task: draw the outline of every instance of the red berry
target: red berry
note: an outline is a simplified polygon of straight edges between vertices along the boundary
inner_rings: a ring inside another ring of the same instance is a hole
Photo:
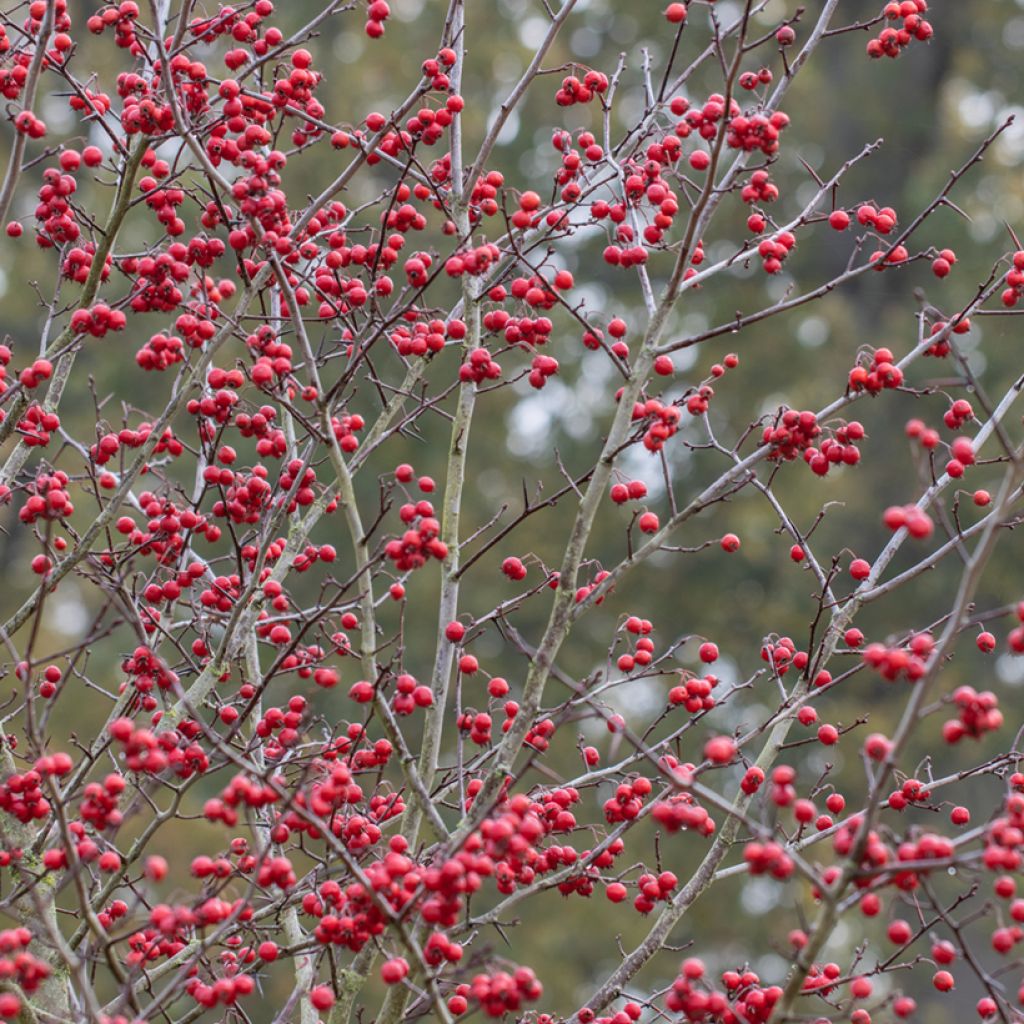
[[[712,739],[707,742],[704,749],[704,757],[715,764],[727,764],[735,757],[737,748],[733,738],[726,736],[720,736]]]
[[[146,877],[153,881],[159,881],[164,879],[168,872],[168,863],[164,857],[157,855],[152,855],[146,858],[145,865],[145,871]]]
[[[409,965],[405,959],[399,957],[385,961],[381,966],[380,972],[381,978],[384,983],[389,985],[396,984],[406,977],[409,971]]]
[[[871,571],[870,563],[863,559],[854,559],[850,565],[850,574],[853,579],[860,581],[868,578]]]
[[[329,986],[323,985],[312,988],[309,995],[310,1002],[314,1008],[321,1011],[325,1011],[329,1009],[333,1006],[335,999],[333,991]]]
[[[615,882],[610,884],[606,888],[606,895],[609,900],[614,903],[618,903],[622,902],[627,898],[628,894],[626,887],[622,883]]]

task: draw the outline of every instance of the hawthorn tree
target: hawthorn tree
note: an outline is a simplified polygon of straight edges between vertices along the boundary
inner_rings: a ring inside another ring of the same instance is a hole
[[[578,0],[537,4],[545,30],[520,78],[494,106],[462,94],[466,53],[496,41],[471,2],[427,5],[417,23],[418,53],[403,56],[407,98],[388,112],[327,108],[316,95],[332,62],[317,49],[340,20],[365,22],[369,51],[388,46],[388,3],[328,0],[304,27],[282,31],[272,0],[226,5],[130,0],[74,12],[65,0],[30,0],[0,13],[0,75],[12,129],[0,199],[14,284],[19,251],[37,245],[50,271],[38,292],[38,332],[1,347],[0,487],[25,596],[12,581],[0,634],[6,652],[0,790],[0,1017],[23,1022],[249,1020],[288,1022],[516,1017],[541,1022],[872,1020],[912,1017],[922,984],[969,992],[980,1019],[1020,1020],[1024,991],[1012,951],[1024,936],[1024,899],[1015,899],[1024,843],[1020,734],[986,684],[953,683],[952,659],[1024,651],[1024,603],[1005,587],[1024,484],[1019,362],[1009,383],[985,379],[970,332],[983,317],[1013,317],[1024,290],[1024,252],[1009,226],[983,277],[955,293],[956,253],[918,240],[1010,123],[1000,124],[919,209],[899,211],[847,184],[881,142],[840,153],[824,137],[821,168],[787,153],[787,96],[804,69],[841,48],[908,63],[933,35],[926,0],[895,0],[852,21],[834,0],[791,10],[768,0],[671,2],[658,37],[603,69],[554,59],[564,29],[592,17]],[[903,333],[850,348],[847,374],[814,379],[815,408],[778,406],[719,416],[720,397],[743,380],[744,340],[760,325],[879,275],[903,296]],[[743,501],[768,508],[774,523],[756,540],[791,561],[803,634],[779,635],[776,602],[765,599],[754,651],[682,620],[672,592],[697,564],[705,602],[730,601],[715,574],[754,558],[727,517]],[[581,466],[550,452],[515,498],[482,508],[467,499],[472,474],[508,470],[493,411],[557,384],[600,391]],[[572,1006],[545,997],[545,962],[530,962],[531,929],[561,930],[570,948],[585,900],[614,903],[629,935]],[[770,878],[789,936],[776,977],[754,971],[764,939],[740,924],[734,879]],[[865,491],[897,459],[907,463],[901,502],[844,527],[862,549],[833,544],[828,527],[846,516],[826,488],[851,473]],[[501,164],[499,140],[527,95],[547,97],[554,130],[535,177]],[[774,288],[797,250],[841,246],[845,268]],[[913,400],[906,445],[867,434],[860,409]],[[697,330],[685,316],[752,277],[758,302]],[[729,953],[706,947],[688,923],[699,900],[733,923]],[[71,603],[88,621],[71,643],[53,641],[44,616]],[[75,114],[68,132],[50,131],[38,112],[57,103]],[[95,359],[119,365],[113,392],[95,383]],[[942,611],[920,593],[938,573]],[[884,629],[857,626],[877,605]],[[611,274],[601,302],[586,285]]]

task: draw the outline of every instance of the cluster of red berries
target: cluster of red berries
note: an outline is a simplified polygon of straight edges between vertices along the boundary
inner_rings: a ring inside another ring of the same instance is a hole
[[[644,448],[655,454],[662,449],[665,442],[677,432],[681,416],[680,410],[674,404],[664,404],[656,399],[649,399],[645,402],[639,402],[635,404],[632,415],[633,422],[648,422],[642,441]]]
[[[676,793],[669,797],[658,801],[652,806],[651,817],[669,833],[675,833],[682,829],[707,837],[711,836],[716,831],[716,823],[705,808],[701,806],[690,793]],[[682,765],[683,770],[692,769],[692,766]]]
[[[934,529],[934,524],[931,518],[925,511],[914,504],[903,506],[891,506],[883,513],[883,522],[890,529],[894,531],[905,527],[912,538],[919,539],[926,539],[931,536]]]
[[[769,173],[762,169],[754,172],[748,183],[744,185],[741,191],[741,197],[744,202],[750,204],[756,202],[770,203],[779,198],[779,188],[771,182]]]
[[[210,1010],[218,1005],[234,1006],[238,999],[252,994],[255,988],[255,981],[249,974],[241,973],[233,975],[226,975],[217,979],[211,984],[207,984],[196,978],[190,978],[186,984],[186,991],[198,1005]]]
[[[146,205],[154,212],[156,219],[163,227],[168,236],[175,237],[182,235],[186,228],[185,222],[178,215],[178,209],[185,201],[185,193],[182,189],[173,187],[163,188],[158,185],[158,177],[168,175],[170,170],[164,161],[150,160],[153,174],[140,180],[139,189],[144,192]],[[162,268],[155,282],[157,286],[152,289],[153,296],[158,299],[161,289],[172,294],[175,286],[165,268]],[[162,310],[169,312],[174,309],[174,305],[165,305]],[[124,262],[133,267],[135,261],[131,259]],[[145,288],[147,282],[139,281],[140,287]]]
[[[28,497],[19,511],[19,521],[30,525],[40,519],[58,519],[72,515],[74,508],[68,492],[69,477],[63,470],[57,470],[52,473],[41,472],[27,487]]]
[[[792,232],[784,231],[772,239],[764,239],[759,243],[757,251],[762,260],[762,265],[765,272],[773,275],[780,272],[784,262],[796,244],[796,239]]]
[[[740,86],[747,91],[752,91],[756,89],[761,85],[769,85],[773,80],[773,73],[768,67],[762,67],[757,71],[747,71],[740,74],[738,81]]]
[[[0,1017],[10,1020],[22,1017],[25,1010],[18,992],[31,997],[51,973],[51,967],[44,961],[26,951],[33,939],[32,932],[24,926],[0,931],[0,977],[18,991],[6,990],[0,994]]]
[[[999,728],[1004,720],[999,709],[999,698],[990,690],[983,690],[979,693],[973,686],[958,686],[953,692],[953,701],[958,717],[947,722],[942,727],[942,737],[948,743],[955,743],[967,736],[977,739],[985,734]]]
[[[800,453],[809,448],[822,431],[815,414],[810,411],[801,412],[788,408],[778,418],[774,426],[766,426],[762,435],[762,444],[769,445],[768,458],[775,461],[786,461],[795,459]]]
[[[708,100],[701,106],[691,106],[690,101],[683,97],[676,97],[669,104],[671,114],[682,119],[675,126],[675,134],[680,139],[687,139],[691,133],[695,132],[703,139],[707,141],[713,140],[718,135],[718,125],[726,115],[726,101],[723,95],[716,93],[709,96]],[[729,118],[740,116],[741,109],[736,99],[731,99],[729,105]]]
[[[51,805],[42,792],[42,774],[34,768],[26,772],[13,774],[0,784],[0,809],[16,818],[23,824],[47,818],[51,812]]]
[[[395,684],[396,690],[392,705],[397,715],[410,715],[415,709],[430,707],[433,703],[433,694],[429,687],[421,684],[411,675],[407,673],[397,675]]]
[[[462,113],[465,103],[462,97],[452,94],[444,100],[444,105],[436,111],[428,106],[423,106],[411,117],[406,119],[406,129],[400,136],[403,148],[407,148],[407,132],[412,141],[421,142],[425,145],[434,145],[443,138],[445,129],[450,128],[457,115]],[[427,219],[417,210],[407,204],[391,211],[387,218],[387,227],[395,227],[399,230],[407,230],[411,227],[419,231],[426,227]],[[391,149],[390,137],[385,137],[381,142],[381,149],[385,154]],[[436,75],[437,79],[447,78],[442,75]],[[422,195],[418,193],[416,198],[423,199]]]
[[[790,667],[794,667],[798,670],[803,670],[809,661],[806,651],[799,651],[791,637],[787,636],[781,636],[774,640],[769,640],[762,644],[761,651],[761,659],[771,667],[773,673],[781,677],[789,671]]]
[[[549,355],[539,354],[532,359],[530,372],[527,377],[529,384],[537,390],[542,389],[551,377],[557,375],[559,368],[559,362]]]
[[[277,411],[272,405],[262,405],[254,414],[240,413],[235,416],[235,425],[243,438],[257,437],[256,452],[260,458],[281,458],[287,451],[286,437],[283,430],[272,425],[277,416]]]
[[[122,0],[121,4],[112,4],[103,7],[88,17],[86,25],[91,33],[99,35],[111,26],[114,30],[115,42],[119,47],[135,51],[138,44],[134,29],[135,23],[139,16],[139,8],[135,0]]]
[[[795,869],[795,864],[778,843],[770,841],[764,843],[753,841],[745,845],[743,859],[750,874],[754,876],[768,874],[779,880],[784,880],[790,876]]]
[[[949,275],[953,266],[956,262],[956,254],[952,249],[944,248],[932,262],[931,267],[933,274],[938,278],[942,279]]]
[[[560,87],[556,93],[555,98],[559,106],[567,107],[580,103],[589,103],[596,97],[606,92],[609,84],[608,78],[604,73],[594,70],[588,70],[582,80],[575,75],[568,76],[563,79]]]
[[[1011,775],[1009,780],[1011,791],[1006,798],[1002,813],[987,824],[985,834],[985,848],[983,852],[983,864],[989,871],[1001,871],[1018,872],[1024,860],[1024,773],[1016,772]]]
[[[770,1018],[776,1003],[782,995],[782,989],[778,986],[762,986],[758,975],[754,971],[747,970],[741,973],[736,971],[723,972],[722,980],[732,1002],[732,1010],[737,1020],[743,1020],[751,1024],[765,1024]]]
[[[848,385],[853,392],[866,391],[872,395],[880,393],[884,389],[895,389],[903,384],[903,371],[894,362],[894,354],[887,348],[877,348],[871,355],[870,363],[866,366],[860,363],[849,370]]]
[[[190,266],[185,260],[176,258],[168,250],[154,257],[122,261],[121,269],[138,275],[133,284],[133,294],[129,304],[134,311],[139,313],[151,311],[174,312],[182,302],[183,295],[178,285],[187,280],[190,273]],[[174,243],[182,250],[188,251],[184,245]],[[217,241],[222,252],[223,242]]]
[[[118,93],[123,100],[121,123],[124,130],[129,136],[139,134],[150,136],[159,135],[173,130],[174,126],[173,108],[169,104],[160,102],[154,98],[159,88],[159,80],[147,81],[143,76],[133,73],[126,73],[118,76]]]
[[[141,694],[149,694],[156,688],[163,690],[171,689],[178,683],[178,677],[148,646],[140,645],[131,654],[121,662],[121,669],[130,679],[125,685],[130,685]],[[118,727],[123,731],[124,725]]]
[[[79,809],[82,820],[92,824],[99,832],[111,826],[115,828],[121,824],[123,816],[118,806],[119,799],[126,786],[125,778],[117,773],[109,773],[102,782],[90,782],[85,787]]]
[[[32,390],[51,377],[53,372],[53,366],[49,359],[39,358],[19,372],[18,381],[27,389]],[[10,362],[11,352],[6,346],[1,346],[0,351],[0,371],[4,375],[0,377],[0,382],[4,381],[6,374],[5,366]]]
[[[750,115],[736,114],[729,120],[726,141],[729,146],[748,152],[758,150],[766,156],[772,156],[779,150],[779,135],[789,124],[790,118],[783,111],[775,111],[769,115],[758,112]]]
[[[515,556],[509,556],[504,559],[501,566],[502,573],[509,579],[517,582],[525,579],[528,573],[527,567],[521,559]]]
[[[468,1009],[468,1000],[474,1000],[487,1017],[498,1018],[520,1010],[524,1003],[533,1002],[541,997],[543,989],[533,970],[527,967],[518,967],[511,973],[503,970],[475,975],[470,983],[457,985],[455,993],[448,1001],[448,1010],[458,1017]]]
[[[553,326],[552,320],[543,316],[534,318],[529,316],[515,317],[503,310],[490,310],[483,317],[483,325],[486,330],[493,332],[502,332],[504,339],[508,344],[517,346],[527,351],[543,346],[549,341]]]
[[[617,504],[623,504],[631,500],[640,500],[647,496],[648,490],[646,484],[640,480],[633,480],[626,482],[621,482],[613,484],[610,489],[609,495],[612,501]]]
[[[174,956],[185,948],[187,930],[195,926],[195,914],[185,906],[171,907],[165,904],[156,904],[150,915],[151,926],[136,931],[128,939],[129,952],[126,957],[127,964],[133,966]]]
[[[678,885],[678,879],[674,872],[665,870],[656,875],[645,873],[639,876],[636,883],[639,890],[633,904],[635,910],[641,914],[649,914],[654,910],[658,902],[670,902]]]
[[[463,382],[473,382],[480,384],[487,380],[497,380],[501,374],[501,366],[492,358],[490,353],[486,348],[478,347],[470,352],[467,359],[459,368],[459,380]]]
[[[866,48],[868,56],[875,58],[885,57],[896,58],[912,40],[927,41],[934,35],[932,25],[922,16],[928,9],[928,0],[891,0],[884,8],[884,17],[891,22],[900,22],[899,27],[889,26],[882,29],[878,36],[869,41]]]
[[[708,989],[702,982],[707,968],[699,958],[689,958],[680,965],[679,972],[665,996],[665,1008],[674,1014],[681,1014],[686,1021],[696,1024],[710,1018],[726,1020],[730,1010],[728,995],[722,992]],[[624,1021],[615,1020],[613,1024],[626,1024],[640,1019],[643,1010],[637,1005],[635,1014],[630,1012],[630,1003],[623,1010]]]
[[[263,465],[255,465],[249,475],[208,465],[204,471],[204,481],[224,488],[224,498],[215,502],[210,511],[214,517],[229,518],[236,524],[256,524],[270,505],[273,489],[267,478],[269,473]]]
[[[406,325],[398,326],[390,335],[391,340],[399,354],[405,356],[421,356],[441,351],[445,346],[445,339],[462,340],[467,332],[463,321],[453,320],[446,324],[444,321],[435,320],[428,322],[418,322],[411,329]]]
[[[472,276],[481,276],[500,260],[501,253],[497,246],[492,243],[487,243],[477,247],[449,257],[445,263],[445,273],[451,277],[459,277],[465,274]]]
[[[955,399],[943,415],[943,422],[948,428],[953,430],[960,429],[974,418],[974,411],[970,402],[966,399]]]
[[[951,456],[945,466],[945,472],[954,479],[958,479],[963,476],[966,468],[974,464],[976,460],[973,441],[968,437],[962,436],[954,439],[949,446]]]
[[[364,27],[365,32],[368,37],[374,39],[382,37],[385,31],[385,22],[390,14],[390,8],[386,0],[370,0],[367,9],[367,20]]]
[[[669,703],[674,706],[684,706],[686,710],[694,714],[714,708],[716,701],[712,694],[713,689],[718,685],[718,678],[711,674],[704,676],[697,676],[684,672],[681,677],[680,683],[670,689],[668,696]]]
[[[43,183],[38,191],[39,203],[35,209],[35,216],[37,223],[37,243],[43,248],[63,245],[77,240],[81,232],[70,203],[70,198],[77,190],[77,183],[73,175],[56,168],[47,168],[43,173]],[[23,126],[18,130],[27,130]]]
[[[466,733],[471,742],[479,746],[485,746],[491,743],[492,737],[493,717],[485,712],[475,712],[470,710],[462,713],[456,718],[456,726],[462,733]]]
[[[643,801],[652,792],[652,784],[648,778],[641,776],[629,782],[620,783],[617,787],[614,795],[604,802],[603,809],[605,820],[611,824],[634,819],[639,815],[643,807]]]
[[[130,718],[122,718],[114,721],[111,725],[109,731],[112,738],[122,745],[126,766],[132,771],[156,775],[165,770],[168,764],[168,759],[160,744],[156,734],[145,728],[136,729],[135,725]]]
[[[431,557],[443,562],[448,553],[447,545],[439,539],[440,524],[433,514],[433,507],[429,501],[421,501],[415,505],[405,504],[400,511],[401,520],[410,526],[399,539],[394,539],[385,544],[385,553],[399,572],[411,571],[424,566]]]
[[[627,632],[637,638],[635,642],[635,650],[631,653],[625,653],[619,657],[617,665],[621,672],[630,672],[637,666],[645,667],[651,663],[655,646],[649,635],[653,630],[653,624],[648,619],[642,619],[637,616],[629,616],[624,625]]]
[[[861,453],[855,442],[863,439],[865,435],[864,427],[857,421],[852,421],[835,429],[833,437],[823,439],[819,448],[809,447],[804,450],[803,455],[806,462],[817,475],[825,476],[832,465],[856,465],[860,460]]]
[[[1014,252],[1012,259],[1012,266],[1005,276],[1007,288],[1002,292],[1001,299],[1004,306],[1012,309],[1024,295],[1024,250]]]
[[[56,413],[48,412],[38,403],[32,403],[25,411],[17,425],[17,430],[25,444],[31,447],[46,447],[50,442],[52,433],[60,428],[60,418]]]
[[[898,220],[896,211],[890,207],[883,207],[879,209],[869,203],[863,203],[856,209],[856,219],[860,225],[869,227],[879,234],[884,235],[890,234]]]
[[[938,447],[941,440],[939,432],[932,428],[927,427],[923,421],[915,418],[908,421],[905,427],[905,433],[908,438],[917,440],[926,451],[932,451]]]
[[[140,497],[141,508],[148,519],[145,530],[140,529],[130,516],[121,516],[116,523],[116,531],[126,536],[132,549],[143,555],[154,555],[158,563],[164,565],[174,565],[186,543],[188,533],[203,534],[208,541],[215,542],[221,535],[220,528],[190,509],[178,509],[172,501],[158,498],[150,492],[144,492]],[[205,573],[201,563],[193,562],[177,580],[179,586],[189,586]],[[119,435],[123,444],[125,431]]]
[[[926,670],[927,660],[934,647],[934,639],[928,633],[921,633],[914,636],[907,646],[888,647],[880,643],[873,643],[864,648],[862,655],[864,663],[888,680],[893,681],[903,678],[912,683],[921,678]]]

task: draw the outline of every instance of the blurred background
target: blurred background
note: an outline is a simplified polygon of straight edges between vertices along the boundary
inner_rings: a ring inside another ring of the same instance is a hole
[[[1024,226],[1024,2],[953,3],[937,0],[929,15],[936,31],[930,45],[915,43],[897,60],[868,60],[861,30],[827,39],[782,104],[792,120],[772,175],[783,194],[771,212],[782,223],[814,192],[804,162],[825,178],[874,138],[884,145],[843,180],[836,203],[849,209],[864,200],[894,207],[907,224],[994,128],[1012,113],[1018,118],[951,195],[960,210],[940,209],[915,236],[912,248],[951,247],[958,256],[952,275],[939,283],[923,260],[906,269],[862,276],[825,300],[676,354],[675,394],[698,381],[729,351],[741,362],[717,387],[710,418],[720,440],[731,446],[755,420],[783,405],[816,410],[840,394],[860,345],[885,346],[902,357],[916,341],[914,288],[947,314],[964,307]],[[652,559],[619,586],[614,597],[581,620],[559,663],[577,679],[603,666],[622,614],[653,619],[659,652],[681,635],[712,639],[723,649],[718,675],[732,683],[761,668],[761,640],[773,633],[804,643],[815,608],[812,576],[789,559],[789,544],[763,497],[748,491],[687,523],[677,543],[694,546],[731,530],[742,538],[742,551],[728,558],[715,545],[699,554]],[[559,313],[550,351],[561,362],[560,374],[538,393],[522,381],[487,395],[473,424],[463,533],[486,523],[501,504],[518,509],[524,485],[549,493],[563,484],[554,452],[572,475],[589,467],[608,423],[616,379],[606,358],[581,346],[578,326]],[[886,540],[880,510],[915,500],[931,470],[902,434],[911,416],[939,427],[949,396],[960,397],[951,363],[925,359],[912,369],[911,384],[940,391],[930,397],[890,393],[855,406],[867,430],[861,465],[815,478],[803,464],[786,465],[776,478],[775,493],[804,530],[829,502],[815,537],[819,556],[874,558]],[[599,888],[590,900],[548,892],[520,903],[521,927],[480,934],[474,946],[535,967],[546,989],[538,1008],[568,1015],[617,962],[645,933],[650,921],[605,899]],[[384,39],[366,39],[361,10],[331,18],[309,46],[325,79],[317,93],[332,123],[357,124],[373,109],[387,113],[405,97],[437,42],[446,7],[440,0],[394,0]],[[770,983],[786,975],[787,932],[814,914],[804,883],[732,879],[716,885],[679,925],[674,943],[694,943],[714,971],[748,965]],[[609,73],[627,55],[614,118],[621,129],[642,106],[642,47],[660,72],[672,42],[661,0],[580,0],[544,66],[580,65]],[[541,0],[468,0],[464,125],[470,148],[526,66],[548,23]],[[690,335],[842,272],[854,238],[819,227],[802,234],[782,273],[768,280],[757,265],[721,275],[679,303],[668,336]],[[63,424],[76,438],[92,440],[96,395],[112,425],[129,409],[158,414],[169,380],[139,370],[133,355],[150,334],[170,325],[157,313],[131,319],[128,331],[85,346],[61,409]],[[943,694],[962,683],[999,692],[1007,723],[997,735],[954,748],[941,745],[942,712],[927,719],[903,768],[942,776],[1007,749],[1021,722],[1024,661],[1001,652],[983,660],[966,637],[944,675]],[[560,109],[553,98],[565,70],[539,79],[507,123],[488,166],[502,171],[507,185],[548,194],[558,157],[550,142],[553,128],[599,128],[597,105]],[[831,750],[813,746],[792,751],[804,790],[831,763],[830,780],[854,802],[863,785],[859,736],[892,727],[907,691],[862,674],[820,702],[821,719],[843,726],[869,715],[868,725]],[[30,231],[0,246],[2,326],[18,353],[35,351],[55,270],[54,252],[37,250]],[[533,555],[530,580],[542,579],[535,562],[557,569],[572,509],[564,504],[531,518],[467,575],[460,611],[478,616],[517,591],[499,572],[502,557]],[[600,320],[622,315],[638,340],[645,318],[636,276],[603,263],[601,237],[558,247],[558,263],[575,273],[575,295]],[[872,641],[931,623],[948,609],[959,572],[951,563],[919,579],[904,597],[867,608],[856,622]],[[961,342],[989,394],[998,398],[1024,370],[1021,330],[1016,318],[978,317]],[[378,478],[401,460],[441,479],[447,447],[447,421],[424,419],[420,440],[389,440],[360,481],[361,497],[374,508]],[[56,654],[79,643],[95,615],[97,592],[72,576],[47,603],[38,648]],[[17,503],[0,510],[0,615],[9,616],[35,585],[26,565],[38,548],[17,521]],[[437,568],[429,567],[408,582],[406,670],[428,678],[436,634]],[[160,899],[185,895],[191,855],[216,852],[225,835],[200,820],[166,826],[153,849],[179,853]],[[918,1019],[944,1024],[970,1011],[981,992],[963,969],[954,993],[933,999],[926,969],[898,977],[923,1004]],[[54,748],[99,726],[110,705],[85,690],[58,703],[51,721]],[[1021,544],[1011,535],[990,570],[977,603],[985,608],[1020,597]],[[701,736],[757,722],[778,701],[774,684],[763,680],[699,730]],[[326,144],[289,164],[286,181],[292,196],[314,194],[346,161]],[[683,501],[724,470],[723,458],[670,443],[667,450]],[[603,725],[568,724],[553,744],[548,766],[564,779],[579,774],[578,736],[612,754]],[[846,969],[851,949],[868,938],[867,966],[886,951],[883,914],[874,922],[854,914],[838,928],[830,950]],[[724,204],[704,244],[710,262],[733,252],[745,237],[748,209],[736,197]],[[133,636],[124,626],[91,646],[88,673],[115,690]],[[624,553],[629,512],[609,507],[599,517],[588,556],[610,566]],[[113,93],[115,73],[128,67],[123,52],[82,32],[77,73],[95,66],[99,85]],[[520,684],[526,661],[490,629],[471,648],[487,671]],[[663,708],[668,681],[653,678],[611,691],[610,705],[654,718]],[[75,146],[86,142],[64,99],[50,94],[37,108],[53,136]],[[662,865],[685,879],[707,842],[681,833],[661,843]],[[978,808],[976,824],[999,805],[1004,784],[989,776],[963,785],[956,800]],[[629,454],[624,468],[648,484],[649,507],[667,516],[658,461]],[[344,694],[357,669],[342,665],[344,684],[328,696],[296,681],[331,723],[352,713]],[[274,21],[287,35],[318,13],[317,0],[281,0]],[[292,984],[284,967],[264,978],[266,999],[251,1018],[270,1021]],[[153,217],[137,210],[126,224],[123,249],[143,248],[156,239]],[[639,989],[663,986],[673,979],[680,955],[666,950],[638,979]],[[515,614],[516,628],[536,643],[548,611],[543,596]],[[708,39],[706,8],[693,8],[680,66]],[[348,205],[376,194],[392,172],[382,165],[354,182]],[[328,517],[313,539],[339,547],[338,579],[346,578],[343,525]],[[31,225],[36,172],[27,173],[11,215]],[[772,0],[756,23],[765,32],[796,11],[792,0]],[[692,79],[685,95],[700,101],[722,85],[712,66]],[[842,0],[837,25],[876,17],[877,4]],[[457,354],[444,352],[431,374],[435,390],[454,378]],[[599,820],[604,788],[585,792],[580,821]],[[910,814],[906,821],[944,829],[949,808]],[[80,194],[83,204],[106,209],[108,190],[96,185]],[[968,489],[995,485],[999,468],[972,471]],[[675,667],[698,668],[695,640],[674,655]],[[372,420],[376,398],[365,388],[350,405]],[[957,876],[938,883],[947,896],[968,889],[971,879]],[[726,25],[740,12],[737,2],[718,0],[716,14]],[[802,43],[820,5],[811,2],[796,31]],[[227,779],[223,774],[197,786],[197,796],[213,796]],[[49,453],[56,465],[81,466],[73,452]],[[0,700],[19,688],[6,664]],[[98,6],[72,1],[76,25]],[[670,262],[653,258],[652,277],[663,282]],[[703,443],[702,430],[686,428],[677,440]],[[397,624],[398,606],[384,609],[384,631]],[[435,300],[442,306],[456,294],[442,281]],[[966,525],[978,514],[967,498],[959,511]],[[637,830],[633,856],[653,847]],[[1004,979],[1012,995],[1022,974],[1014,968]],[[222,74],[216,50],[210,49],[211,74]],[[916,763],[938,749],[943,763]],[[323,574],[302,584],[314,595]],[[895,915],[916,919],[912,903]],[[370,989],[368,1020],[379,995]]]

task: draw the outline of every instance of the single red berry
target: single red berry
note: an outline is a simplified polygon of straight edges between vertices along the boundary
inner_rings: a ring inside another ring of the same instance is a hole
[[[408,962],[403,958],[397,957],[386,961],[381,965],[380,974],[383,982],[390,985],[398,983],[406,977],[409,971],[409,967]]]
[[[652,512],[645,512],[638,518],[638,526],[642,533],[652,534],[657,532],[660,524],[658,516]]]
[[[705,758],[715,764],[727,764],[735,757],[737,748],[734,740],[727,736],[718,736],[707,741],[704,750]]]
[[[621,883],[615,882],[608,885],[605,890],[607,898],[614,903],[621,903],[627,898],[628,894],[626,887]]]
[[[310,1002],[314,1008],[321,1011],[325,1011],[329,1009],[333,1006],[335,999],[333,991],[329,986],[323,985],[312,988],[309,995]]]
[[[950,817],[951,823],[958,826],[966,825],[970,822],[971,818],[969,809],[963,806],[955,806],[951,812]]]
[[[834,725],[828,724],[823,724],[818,730],[818,739],[824,745],[831,746],[838,742],[839,738],[839,734],[838,730]]]

